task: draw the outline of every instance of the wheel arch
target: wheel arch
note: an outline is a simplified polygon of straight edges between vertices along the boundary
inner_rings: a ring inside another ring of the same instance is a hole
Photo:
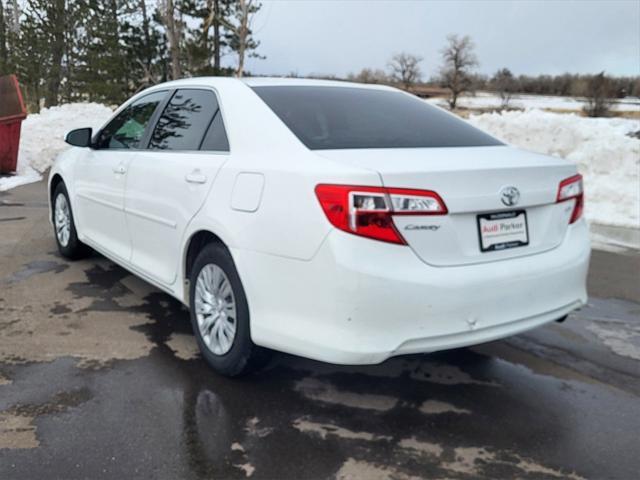
[[[183,298],[183,303],[189,307],[189,277],[191,273],[191,269],[199,252],[208,244],[215,243],[222,245],[228,250],[227,244],[222,239],[222,238],[208,229],[198,229],[191,233],[184,246],[181,261],[181,277],[183,288],[182,294]]]
[[[228,248],[225,242],[216,234],[209,230],[201,229],[192,233],[187,241],[183,250],[182,266],[183,270],[183,280],[188,281],[191,271],[191,269],[199,252],[207,245],[211,243],[217,243],[227,248]]]

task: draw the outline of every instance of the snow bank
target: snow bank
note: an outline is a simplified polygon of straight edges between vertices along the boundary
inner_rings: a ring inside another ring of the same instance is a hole
[[[58,106],[43,110],[38,114],[32,114],[22,123],[22,132],[18,157],[17,175],[9,177],[0,177],[0,191],[7,190],[21,185],[38,181],[41,177],[41,173],[51,166],[56,157],[69,146],[64,141],[64,136],[68,131],[76,128],[87,127],[99,128],[112,115],[112,110],[106,106],[94,103],[77,103]]]
[[[471,116],[470,122],[511,144],[529,150],[563,157],[576,163],[580,172],[585,176],[585,184],[587,192],[586,215],[590,221],[605,225],[640,228],[640,140],[626,136],[628,132],[640,130],[640,121],[616,118],[606,119],[591,119],[572,114],[560,114],[534,110],[499,112]],[[54,107],[28,117],[24,123],[18,161],[18,176],[0,178],[0,191],[39,180],[42,172],[50,166],[58,154],[67,148],[63,139],[66,132],[72,129],[87,126],[98,128],[108,119],[112,112],[110,108],[103,105],[89,103],[78,103]]]
[[[584,99],[576,97],[523,94],[515,94],[508,105],[512,108],[517,108],[530,109],[534,108],[545,109],[555,109],[581,111],[585,104]],[[486,92],[478,92],[474,95],[464,95],[458,98],[458,106],[465,108],[498,108],[502,105],[500,96],[494,93]],[[627,97],[622,99],[617,100],[611,108],[616,111],[640,112],[640,98],[634,97]],[[440,98],[433,98],[426,101],[436,104],[436,105],[446,107],[446,99]]]
[[[627,133],[640,130],[640,121],[615,118],[587,118],[572,114],[559,114],[535,110],[471,115],[469,122],[510,144],[528,150],[561,157],[576,163],[585,180],[586,197],[585,214],[590,221],[606,225],[640,228],[640,139],[628,137]]]

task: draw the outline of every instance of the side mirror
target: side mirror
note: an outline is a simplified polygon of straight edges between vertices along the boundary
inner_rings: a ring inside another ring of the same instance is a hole
[[[92,128],[81,128],[70,131],[66,136],[65,141],[69,144],[73,146],[82,147],[91,147]]]

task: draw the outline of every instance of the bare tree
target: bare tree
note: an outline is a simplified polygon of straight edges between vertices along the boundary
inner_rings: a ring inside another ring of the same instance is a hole
[[[410,90],[411,86],[421,79],[422,74],[418,64],[422,61],[422,57],[417,56],[405,53],[399,53],[394,55],[387,65],[391,71],[391,79],[400,83],[401,83],[405,90]]]
[[[501,99],[501,109],[505,109],[509,107],[510,102],[516,89],[516,81],[511,71],[507,67],[497,71],[492,80],[493,85],[499,94]]]
[[[220,23],[219,19],[221,14],[220,0],[208,0],[210,4],[209,10],[213,12],[213,22],[214,33],[213,37],[214,59],[214,70],[216,73],[220,71],[221,65],[221,52],[220,29]]]
[[[173,0],[161,0],[159,3],[159,9],[162,21],[165,27],[167,37],[169,42],[171,59],[172,75],[172,79],[178,79],[182,77],[182,64],[181,43],[183,32],[184,22],[182,21],[181,14],[176,8]]]
[[[586,88],[586,104],[583,109],[586,114],[590,117],[600,117],[607,116],[610,112],[611,107],[614,102],[611,97],[612,95],[612,89],[610,79],[602,72],[593,76],[588,82]]]
[[[236,30],[236,34],[238,38],[238,46],[237,50],[238,56],[238,65],[236,73],[238,77],[242,77],[244,73],[244,64],[247,47],[247,41],[250,33],[249,22],[250,9],[252,4],[252,0],[238,0],[238,24]]]
[[[21,10],[17,0],[10,0],[12,6],[11,11],[12,15],[8,22],[9,29],[14,33],[18,33],[20,29],[20,20]]]
[[[259,46],[259,42],[255,41],[252,35],[251,26],[251,22],[254,15],[262,6],[257,0],[237,0],[233,8],[231,19],[221,16],[210,16],[210,19],[217,18],[220,24],[226,28],[231,34],[231,46],[238,56],[238,64],[236,70],[236,76],[241,77],[244,75],[244,70],[245,60],[247,56],[262,58],[253,51]]]
[[[451,109],[455,109],[458,97],[463,93],[469,90],[472,84],[472,69],[478,65],[477,57],[474,52],[474,44],[469,36],[460,37],[456,34],[452,34],[447,37],[448,45],[441,51],[443,62],[441,73],[444,85],[450,89],[451,93],[448,103]]]

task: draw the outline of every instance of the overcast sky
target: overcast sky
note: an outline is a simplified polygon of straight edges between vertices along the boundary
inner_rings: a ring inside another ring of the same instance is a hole
[[[389,58],[395,53],[404,51],[424,57],[421,67],[426,79],[436,73],[440,62],[440,51],[449,32],[470,35],[475,42],[480,72],[491,74],[501,67],[507,67],[517,74],[558,74],[566,72],[593,73],[603,70],[615,75],[640,75],[640,0],[524,1],[330,0],[262,0],[263,6],[253,21],[255,36],[261,43],[258,53],[268,56],[266,60],[249,59],[248,68],[254,74],[334,74],[340,76],[366,68],[385,68]]]

